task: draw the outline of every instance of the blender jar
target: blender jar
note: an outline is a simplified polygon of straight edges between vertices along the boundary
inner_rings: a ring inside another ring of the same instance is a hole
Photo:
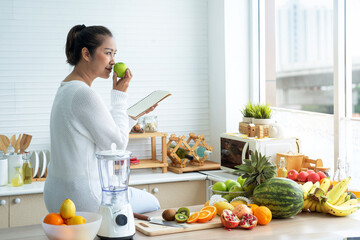
[[[106,151],[102,151],[95,154],[98,160],[100,179],[102,190],[102,205],[112,206],[119,204],[125,204],[129,203],[128,192],[128,186],[130,170],[130,160],[131,152],[127,151],[117,150],[110,150]]]

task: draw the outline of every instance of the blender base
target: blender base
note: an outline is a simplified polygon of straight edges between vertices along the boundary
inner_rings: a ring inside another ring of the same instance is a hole
[[[106,237],[98,235],[96,236],[98,237],[102,240],[132,240],[134,235],[136,234],[134,234],[130,236],[120,237]]]

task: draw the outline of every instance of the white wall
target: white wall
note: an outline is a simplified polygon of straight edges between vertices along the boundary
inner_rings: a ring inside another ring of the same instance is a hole
[[[154,90],[160,89],[169,90],[173,95],[160,104],[153,114],[158,116],[160,131],[182,135],[192,132],[203,135],[210,140],[209,106],[208,29],[208,0],[151,0],[153,1],[137,0],[132,1],[120,0],[97,1],[93,0],[62,0],[56,1],[38,0],[34,1],[20,0],[1,0],[0,5],[0,134],[10,136],[16,133],[27,133],[33,135],[33,141],[29,150],[49,149],[49,119],[52,102],[58,86],[71,69],[66,63],[64,51],[66,36],[70,28],[76,24],[95,25],[105,25],[112,31],[116,39],[118,52],[115,60],[126,62],[131,69],[134,76],[129,91],[131,104]],[[128,148],[139,156],[145,155],[150,156],[149,140],[133,140]],[[93,85],[108,104],[111,85],[111,79],[97,79]]]
[[[221,0],[209,0],[209,20],[208,24],[209,38],[209,61],[210,121],[210,130],[211,142],[215,148],[212,160],[218,161],[220,156],[219,147],[220,149],[220,134],[226,132],[238,132],[238,123],[243,119],[240,110],[249,100],[249,58],[250,54],[249,39],[249,0],[229,0],[225,1]]]

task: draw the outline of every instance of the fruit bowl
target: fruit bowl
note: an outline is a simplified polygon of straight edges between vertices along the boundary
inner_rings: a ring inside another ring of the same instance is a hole
[[[47,237],[51,240],[93,240],[98,232],[101,225],[102,217],[99,213],[85,212],[76,212],[76,214],[85,218],[87,222],[85,224],[75,225],[55,225],[47,224],[42,221],[42,226],[45,233]]]
[[[209,190],[212,194],[213,195],[220,195],[224,198],[230,202],[232,198],[234,198],[239,196],[248,197],[246,198],[252,197],[252,191],[235,191],[231,192],[225,191],[221,191],[213,190],[213,185],[211,185],[210,187],[209,185]]]

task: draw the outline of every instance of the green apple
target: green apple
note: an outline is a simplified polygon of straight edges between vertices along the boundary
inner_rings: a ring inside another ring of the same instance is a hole
[[[228,194],[221,196],[229,202],[231,202],[231,201],[234,197],[229,194]]]
[[[237,185],[234,185],[229,191],[230,196],[235,197],[240,196],[242,191],[243,191],[243,188]]]
[[[118,74],[116,75],[120,78],[123,78],[125,75],[127,68],[126,64],[121,62],[119,62],[114,65],[114,71]]]
[[[246,180],[246,178],[242,178],[242,176],[239,176],[237,179],[237,181],[242,187],[243,185]]]
[[[231,188],[236,185],[237,186],[241,187],[241,186],[238,182],[234,181],[232,181],[228,183],[227,186],[227,191],[230,191]]]
[[[218,191],[224,191],[224,193],[227,189],[226,186],[224,182],[218,182],[214,184],[212,188],[213,190]]]

